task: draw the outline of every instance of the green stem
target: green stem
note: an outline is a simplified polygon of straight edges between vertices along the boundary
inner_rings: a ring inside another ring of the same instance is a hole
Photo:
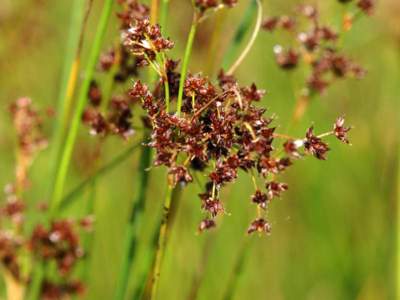
[[[70,126],[61,158],[60,164],[57,173],[54,188],[52,200],[50,204],[50,216],[52,217],[56,214],[62,199],[66,178],[73,150],[77,136],[80,123],[81,116],[87,100],[87,94],[89,90],[91,80],[93,76],[103,41],[110,17],[114,0],[106,0],[104,4],[98,27],[85,71],[85,77],[80,90],[76,107]]]
[[[43,261],[40,260],[36,262],[36,265],[34,269],[33,274],[32,280],[29,287],[29,293],[27,299],[30,300],[35,300],[40,299],[40,295],[41,291],[42,283],[44,276],[45,269],[45,265]]]
[[[161,1],[160,14],[160,22],[159,22],[161,29],[163,35],[164,35],[168,32],[166,32],[167,20],[169,4],[169,0],[163,0]]]
[[[259,31],[261,27],[262,19],[262,7],[261,0],[255,0],[255,1],[257,5],[257,14],[256,23],[252,34],[249,41],[244,49],[240,55],[226,73],[229,75],[233,74],[247,56],[254,44],[258,35]]]
[[[189,61],[192,50],[194,39],[196,33],[198,22],[197,14],[195,13],[193,17],[193,18],[187,42],[183,60],[182,63],[180,79],[178,94],[177,103],[177,115],[180,116],[182,104],[184,83],[186,78],[188,66]]]
[[[57,169],[57,165],[60,155],[61,150],[64,144],[65,138],[65,132],[69,114],[72,104],[73,95],[75,90],[79,67],[80,65],[80,53],[87,20],[91,9],[91,5],[93,0],[89,0],[85,16],[84,15],[86,1],[78,0],[74,0],[72,10],[69,33],[66,48],[65,58],[63,68],[61,84],[58,100],[57,117],[52,135],[53,145],[50,155],[51,167],[50,167],[52,178],[55,176]],[[53,183],[51,179],[49,184],[55,184]]]
[[[170,215],[171,201],[172,197],[173,187],[168,184],[167,192],[165,196],[164,203],[162,219],[158,234],[158,240],[156,253],[155,260],[152,273],[151,290],[151,294],[150,299],[152,300],[156,299],[159,280],[161,269],[162,260],[164,256],[166,247],[167,235],[168,226],[168,222]]]
[[[239,51],[240,46],[246,35],[249,31],[251,27],[252,22],[257,11],[257,4],[256,0],[251,0],[251,2],[247,8],[234,35],[234,37],[224,57],[223,64],[223,69],[227,69],[234,59]]]
[[[148,184],[149,173],[147,169],[151,162],[151,148],[145,146],[142,151],[138,171],[138,193],[137,198],[131,212],[129,222],[126,230],[123,256],[122,263],[122,269],[121,269],[117,286],[116,295],[114,299],[120,300],[124,299],[126,292],[130,271],[136,252],[139,232],[141,231],[143,220],[143,214],[145,206],[146,192]]]

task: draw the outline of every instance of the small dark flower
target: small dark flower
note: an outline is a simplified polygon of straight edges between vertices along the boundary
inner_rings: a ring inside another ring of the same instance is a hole
[[[89,92],[88,93],[88,97],[90,101],[93,106],[99,106],[101,102],[102,98],[102,94],[100,88],[97,83],[96,81],[92,80],[90,84]]]
[[[271,31],[270,32],[275,30],[278,24],[279,20],[279,18],[277,17],[271,17],[264,19],[261,26],[263,26],[261,27],[267,31]]]
[[[109,71],[111,68],[116,62],[116,57],[114,49],[110,50],[101,54],[99,61],[100,63],[100,67],[102,71]]]
[[[204,232],[202,231],[208,230],[215,227],[216,225],[214,220],[212,219],[205,219],[201,221],[199,225],[199,232]]]
[[[307,131],[306,135],[306,139],[304,143],[304,146],[307,152],[308,151],[310,154],[314,155],[317,159],[324,160],[326,159],[326,153],[330,150],[327,144],[323,142],[320,138],[314,135],[313,130],[313,126],[311,126]]]
[[[212,217],[214,217],[218,215],[219,213],[223,213],[225,211],[222,202],[218,199],[214,199],[211,197],[202,200],[202,209],[203,209],[211,214]]]
[[[293,30],[296,24],[296,22],[294,18],[287,16],[281,16],[279,19],[279,25],[284,29],[289,31]]]
[[[179,183],[180,184],[186,184],[193,181],[193,179],[186,167],[180,166],[176,166],[171,168],[170,168],[168,173],[171,177],[171,182],[174,186]]]
[[[271,181],[266,183],[267,195],[269,200],[271,200],[275,197],[280,197],[280,194],[288,189],[288,185],[285,183],[281,183],[273,181]]]
[[[304,145],[304,141],[300,140],[287,140],[284,144],[283,146],[286,153],[292,157],[296,158],[300,158],[301,156],[301,155],[298,151],[298,149]]]
[[[295,68],[297,66],[298,62],[299,56],[297,52],[291,49],[287,50],[285,50],[280,46],[278,45],[274,47],[274,50],[276,61],[281,68],[286,70],[290,70]]]
[[[266,194],[259,190],[255,190],[257,191],[252,195],[251,199],[252,201],[253,202],[257,204],[261,207],[265,209],[267,205],[268,198]]]
[[[247,231],[248,235],[249,234],[256,232],[262,233],[263,232],[267,234],[270,234],[271,230],[271,226],[265,219],[261,218],[254,220],[250,225]]]
[[[336,121],[334,125],[334,133],[337,138],[341,141],[348,144],[350,143],[347,137],[347,133],[351,130],[351,127],[345,127],[344,124],[345,121],[343,117],[339,117]]]
[[[369,15],[371,15],[372,14],[375,7],[375,1],[373,0],[360,0],[357,2],[357,6],[365,13]]]

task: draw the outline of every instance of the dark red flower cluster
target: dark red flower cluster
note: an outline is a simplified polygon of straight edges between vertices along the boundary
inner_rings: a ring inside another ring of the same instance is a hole
[[[10,107],[15,129],[17,134],[19,150],[23,152],[25,156],[31,157],[37,152],[41,150],[47,146],[47,141],[44,137],[42,131],[42,119],[39,113],[33,108],[32,104],[32,100],[29,98],[23,97],[16,100]]]
[[[215,8],[219,6],[224,5],[230,7],[232,7],[237,4],[238,0],[195,0],[194,3],[196,8],[197,8],[202,12],[203,12],[208,9]]]
[[[16,280],[20,280],[21,274],[20,265],[18,261],[18,254],[23,244],[20,238],[13,234],[4,230],[0,230],[0,260],[1,264]]]
[[[117,0],[118,4],[122,7],[121,11],[117,13],[117,17],[118,17],[121,23],[121,29],[125,29],[129,28],[134,21],[134,20],[147,18],[150,10],[148,6],[144,4],[137,0]]]
[[[314,6],[308,5],[302,5],[296,10],[296,14],[291,17],[286,16],[266,18],[263,22],[262,27],[267,31],[272,32],[277,29],[282,29],[288,31],[295,41],[296,45],[292,42],[290,46],[286,48],[280,45],[274,46],[274,51],[277,63],[283,70],[293,70],[303,61],[310,69],[310,74],[305,85],[309,93],[321,93],[338,78],[343,78],[352,77],[359,78],[363,77],[365,71],[351,60],[340,52],[338,42],[340,34],[330,27],[321,24],[318,11]]]
[[[375,0],[360,0],[356,1],[350,0],[337,0],[340,2],[345,4],[348,3],[352,2],[356,2],[356,6],[363,12],[366,14],[370,15],[373,13],[375,6]]]
[[[68,274],[79,258],[83,257],[83,250],[80,245],[78,236],[73,228],[74,224],[70,221],[64,220],[60,220],[52,222],[52,223],[49,229],[39,224],[34,228],[30,241],[30,250],[43,260],[55,260],[61,274]]]
[[[181,115],[171,114],[165,110],[165,102],[155,94],[151,93],[148,87],[139,81],[135,82],[130,93],[131,98],[141,102],[151,122],[152,130],[150,146],[156,150],[154,164],[158,166],[163,165],[167,167],[171,185],[185,185],[193,181],[193,172],[199,171],[208,173],[208,180],[205,191],[200,196],[202,210],[208,215],[200,224],[199,231],[215,227],[215,218],[226,211],[220,197],[221,188],[237,179],[240,170],[250,174],[256,183],[256,179],[252,173],[265,180],[265,193],[258,187],[251,200],[265,210],[269,202],[288,189],[288,184],[277,182],[274,178],[292,164],[292,159],[311,154],[321,159],[325,159],[325,153],[328,149],[321,136],[314,136],[310,128],[305,139],[291,139],[285,136],[286,142],[283,149],[287,156],[281,156],[282,151],[274,145],[275,138],[282,138],[271,125],[272,119],[264,116],[265,109],[257,107],[255,103],[261,100],[265,92],[253,85],[241,88],[233,76],[228,76],[221,72],[219,76],[219,86],[214,85],[209,79],[198,74],[188,75],[184,83],[184,95]],[[259,215],[248,232],[261,231],[270,232],[270,226]],[[305,148],[303,155],[298,152],[300,146]],[[333,130],[329,135],[334,134]]]
[[[132,117],[131,107],[133,103],[127,95],[117,95],[111,97],[107,112],[103,113],[98,107],[94,106],[88,107],[84,112],[82,118],[83,122],[91,127],[91,134],[96,135],[100,135],[113,134],[118,135],[126,139],[131,136],[134,132],[131,119]]]
[[[130,51],[130,53],[134,54],[140,62],[141,64],[146,65],[151,64],[156,58],[159,53],[163,52],[172,48],[174,44],[173,42],[166,38],[162,37],[161,33],[161,29],[159,25],[151,25],[149,19],[135,19],[131,26],[122,33],[123,46]]]
[[[73,295],[81,295],[84,293],[85,289],[83,285],[80,281],[74,281],[66,283],[57,284],[49,281],[44,281],[42,285],[41,295],[43,300],[56,300],[63,299],[67,298],[67,299]]]

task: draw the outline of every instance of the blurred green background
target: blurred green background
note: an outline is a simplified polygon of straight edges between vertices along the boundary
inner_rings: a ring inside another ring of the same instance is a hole
[[[191,299],[191,291],[198,285],[198,299],[221,299],[235,268],[238,256],[243,246],[251,247],[239,277],[234,299],[325,299],[355,299],[359,300],[396,299],[396,234],[399,145],[400,71],[400,4],[399,0],[380,0],[373,17],[363,17],[346,36],[344,49],[369,71],[362,81],[350,80],[337,82],[326,94],[313,101],[303,120],[292,129],[292,135],[303,135],[305,128],[314,122],[318,133],[329,130],[336,117],[343,114],[355,128],[351,133],[351,148],[332,140],[328,160],[322,162],[311,158],[297,162],[283,177],[291,187],[282,199],[273,203],[269,214],[274,230],[269,237],[245,236],[245,230],[256,212],[249,199],[252,189],[251,181],[244,176],[223,192],[229,214],[220,219],[218,229],[202,235],[195,234],[202,215],[197,194],[201,190],[195,183],[185,189],[178,205],[162,270],[159,299]],[[9,103],[20,96],[31,96],[38,107],[56,106],[70,13],[70,1],[32,0],[0,0],[0,187],[14,179],[14,136],[8,111]],[[96,184],[95,203],[96,227],[87,276],[89,283],[86,299],[112,299],[121,260],[124,229],[136,190],[135,174],[139,156],[135,153],[132,157]],[[262,104],[278,116],[276,124],[285,128],[291,115],[295,101],[291,88],[293,79],[276,66],[272,52],[276,37],[262,32],[249,56],[237,72],[242,84],[255,83],[269,92]],[[130,285],[133,292],[147,262],[149,237],[158,219],[165,190],[165,169],[151,169],[150,174],[150,188],[147,194],[146,219],[139,256],[135,262]],[[181,55],[191,19],[190,0],[172,0],[168,22],[169,34],[176,44],[171,56],[176,57]],[[90,158],[94,156],[98,145],[95,138],[88,135],[83,125],[68,182],[68,191],[91,173]],[[50,163],[47,151],[38,158],[31,172],[32,186],[28,194],[30,203],[46,200],[46,179]],[[200,27],[190,68],[193,72],[202,70],[207,61],[209,40],[216,19],[212,18]],[[249,1],[241,0],[239,5],[227,13],[218,47],[217,59],[221,58]],[[307,2],[318,5],[327,24],[335,24],[344,11],[336,0]],[[112,137],[105,144],[101,155],[103,163],[127,148],[127,143]],[[288,13],[296,1],[264,0],[266,14]],[[83,60],[90,45],[102,1],[95,0],[84,47]],[[89,197],[88,190],[67,214],[78,216]],[[115,19],[109,29],[109,42],[118,30]]]

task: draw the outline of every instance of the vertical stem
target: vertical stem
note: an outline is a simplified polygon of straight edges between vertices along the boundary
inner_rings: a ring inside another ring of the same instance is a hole
[[[69,167],[73,149],[75,144],[80,123],[81,116],[87,101],[87,94],[89,90],[91,80],[93,76],[101,48],[111,13],[114,0],[106,0],[104,4],[98,27],[85,71],[85,77],[79,92],[76,108],[73,115],[60,162],[56,176],[52,200],[50,204],[50,216],[54,216],[62,199],[66,178]]]
[[[167,21],[169,2],[169,0],[160,0],[162,1],[161,3],[159,23],[161,28],[162,34],[165,35],[166,33]]]
[[[120,300],[124,299],[128,283],[130,271],[134,258],[135,258],[138,235],[141,230],[142,224],[143,214],[145,206],[146,192],[148,184],[149,173],[147,170],[151,162],[151,148],[144,146],[140,158],[140,162],[138,172],[138,195],[131,212],[128,225],[126,229],[124,247],[122,262],[122,268],[119,274],[115,299]]]
[[[151,23],[154,24],[156,23],[156,21],[158,18],[159,0],[151,0],[150,18]]]
[[[80,56],[87,22],[92,6],[93,0],[84,1],[82,0],[74,0],[72,11],[68,40],[66,47],[67,50],[65,55],[60,92],[58,100],[57,116],[54,131],[52,134],[53,138],[53,146],[50,155],[52,164],[50,168],[52,173],[50,178],[54,178],[56,171],[58,161],[60,157],[60,153],[65,140],[65,132],[67,125],[68,117],[71,109],[73,96],[75,90],[80,64]],[[87,4],[86,12],[84,13],[85,9],[84,8],[86,2]]]
[[[167,237],[168,221],[170,214],[171,203],[173,187],[168,184],[167,192],[164,201],[164,205],[161,225],[159,231],[157,248],[156,253],[155,262],[153,267],[151,287],[151,295],[150,300],[155,300],[156,299],[159,280],[161,269],[161,264],[165,253]]]
[[[262,7],[261,0],[255,0],[257,5],[257,17],[255,26],[252,34],[248,43],[245,48],[240,55],[227,72],[228,76],[234,73],[248,54],[253,46],[260,29],[262,20]]]
[[[233,39],[224,57],[223,64],[223,69],[227,69],[234,59],[239,50],[241,43],[249,30],[255,14],[257,9],[257,5],[256,0],[251,0],[251,2],[247,8],[234,35]]]
[[[179,116],[181,112],[182,101],[183,97],[183,93],[184,83],[186,78],[188,66],[189,61],[192,50],[194,38],[196,33],[198,22],[197,14],[195,13],[193,17],[193,18],[187,42],[183,60],[181,69],[181,73],[178,93],[177,106],[177,115]]]

